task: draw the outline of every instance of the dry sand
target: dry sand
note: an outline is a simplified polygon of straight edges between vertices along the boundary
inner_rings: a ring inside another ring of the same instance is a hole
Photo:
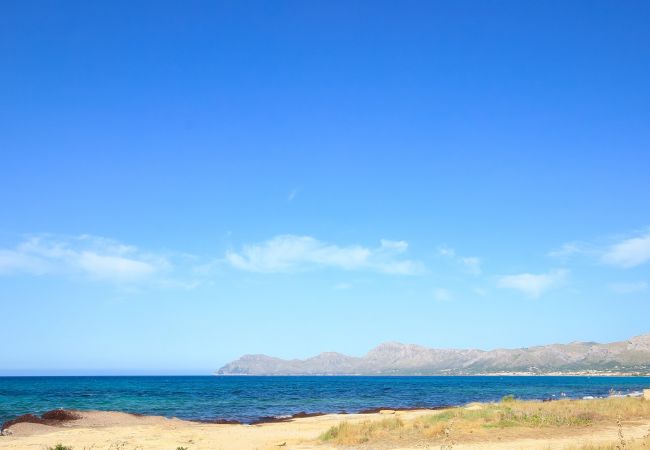
[[[204,424],[160,417],[138,416],[115,412],[82,412],[78,420],[65,422],[58,426],[24,423],[19,423],[8,428],[10,435],[0,437],[0,449],[26,449],[43,450],[60,443],[71,447],[75,450],[93,449],[130,450],[175,450],[179,447],[185,447],[189,450],[209,450],[330,449],[334,447],[317,442],[318,436],[332,426],[344,421],[378,420],[385,418],[386,414],[355,414],[345,415],[335,414],[297,419],[286,422],[255,425],[238,425]],[[457,444],[452,448],[481,450],[490,449],[558,449],[590,443],[609,443],[616,440],[618,430],[614,427],[590,427],[585,429],[560,431],[556,429],[549,431],[532,431],[534,437],[517,437],[505,441],[485,443]],[[624,431],[627,438],[639,438],[647,433],[649,424],[626,425]],[[407,421],[423,414],[430,414],[434,411],[421,410],[417,411],[401,411],[396,414]],[[400,447],[401,450],[410,450],[427,448],[423,443],[410,447]],[[441,448],[438,444],[427,447],[433,449]]]

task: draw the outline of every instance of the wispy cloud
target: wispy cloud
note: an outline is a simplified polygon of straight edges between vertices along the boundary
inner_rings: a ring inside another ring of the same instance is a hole
[[[502,276],[498,279],[497,286],[501,288],[514,289],[519,291],[532,298],[537,298],[545,292],[562,284],[568,274],[568,270],[564,269],[556,269],[548,272],[539,274],[525,273]]]
[[[399,255],[407,251],[408,245],[406,241],[381,240],[379,247],[371,248],[359,245],[341,246],[320,241],[310,236],[286,235],[278,235],[262,243],[245,245],[239,252],[227,252],[225,258],[232,266],[238,269],[255,272],[275,273],[280,272],[296,272],[321,268],[334,268],[344,270],[366,270],[388,274],[409,275],[421,273],[424,269],[421,263],[407,259],[401,259]]]
[[[609,285],[610,290],[617,294],[622,294],[620,295],[639,293],[644,292],[648,290],[648,283],[644,281],[637,282],[613,283]]]
[[[149,278],[164,271],[170,266],[166,258],[142,251],[132,246],[128,246],[112,240],[86,235],[71,237],[41,235],[26,239],[15,247],[10,249],[0,249],[0,275],[22,274],[39,275],[82,275],[91,279],[115,282],[133,282]]]
[[[444,302],[448,301],[452,301],[453,297],[452,293],[448,290],[444,288],[436,288],[435,290],[434,288],[433,296],[436,301]]]
[[[470,274],[478,275],[482,272],[480,259],[476,257],[463,257],[459,260]]]
[[[635,267],[650,261],[650,231],[643,235],[636,237],[626,239],[611,246],[606,250],[601,259],[606,264],[626,268]]]
[[[582,255],[592,258],[604,264],[622,268],[632,268],[641,265],[650,261],[650,230],[646,232],[622,239],[613,242],[611,238],[604,242],[597,243],[581,242],[567,242],[560,247],[549,252],[547,255],[553,257],[566,260],[575,256]]]
[[[467,272],[474,275],[479,275],[482,273],[481,262],[480,258],[473,256],[459,256],[454,248],[443,246],[438,249],[438,254],[443,257],[448,258],[461,265],[464,269]]]
[[[455,249],[445,246],[443,246],[438,249],[438,254],[441,256],[448,257],[452,258],[456,256],[456,254]]]
[[[583,253],[587,252],[584,244],[577,242],[567,242],[560,247],[551,251],[546,255],[557,258],[566,259],[577,254]]]
[[[287,197],[287,201],[292,202],[298,195],[300,191],[300,188],[294,188],[294,189],[290,191]]]

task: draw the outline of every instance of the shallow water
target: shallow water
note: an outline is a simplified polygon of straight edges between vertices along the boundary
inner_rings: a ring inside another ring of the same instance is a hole
[[[622,394],[634,393],[650,387],[650,377],[228,377],[200,376],[138,377],[134,376],[108,377],[0,377],[0,423],[25,413],[40,413],[57,408],[113,410],[197,420],[225,419],[251,422],[262,417],[291,415],[300,412],[353,412],[380,407],[406,408],[411,407],[434,407],[463,404],[474,401],[495,401],[508,394],[524,399],[581,398],[587,396],[600,397],[610,395],[611,391]]]

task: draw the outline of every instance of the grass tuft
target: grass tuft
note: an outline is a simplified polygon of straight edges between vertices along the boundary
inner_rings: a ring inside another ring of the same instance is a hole
[[[618,424],[620,433],[618,442],[612,447],[602,447],[602,449],[618,449],[631,450],[633,443],[625,441],[622,435],[622,421],[650,420],[650,402],[639,398],[613,398],[589,400],[561,400],[549,402],[523,401],[506,396],[501,402],[484,405],[477,409],[455,408],[420,416],[404,422],[397,417],[359,422],[342,422],[328,430],[320,436],[320,440],[337,445],[370,445],[376,444],[404,446],[409,443],[417,442],[450,447],[449,442],[474,441],[479,440],[492,441],[511,436],[532,436],[549,433],[543,429],[573,429],[587,428],[598,424],[605,425]],[[650,449],[650,434],[646,446],[638,448]],[[600,446],[593,449],[601,450]]]
[[[360,444],[375,440],[379,440],[392,435],[400,430],[405,424],[398,418],[387,418],[382,420],[372,421],[369,420],[354,424],[343,422],[330,428],[320,436],[320,441],[333,441],[338,444],[344,444],[349,445]]]

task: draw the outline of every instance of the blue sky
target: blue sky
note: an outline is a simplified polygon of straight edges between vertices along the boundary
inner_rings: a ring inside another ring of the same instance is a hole
[[[207,373],[244,353],[265,353],[283,357],[303,357],[330,350],[360,355],[381,342],[393,340],[437,347],[514,347],[577,340],[613,341],[650,331],[650,181],[650,5],[646,2],[463,2],[89,2],[5,1],[0,6],[0,305],[2,313],[0,373]]]

